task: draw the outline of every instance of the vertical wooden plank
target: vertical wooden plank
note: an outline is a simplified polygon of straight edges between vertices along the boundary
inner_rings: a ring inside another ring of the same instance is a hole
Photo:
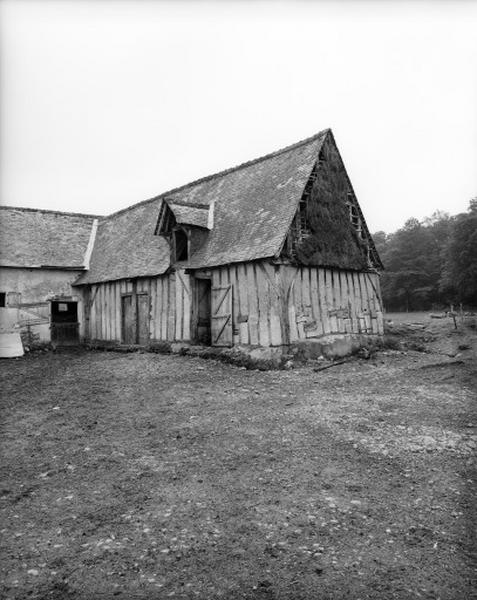
[[[190,275],[184,273],[182,274],[183,300],[183,340],[187,341],[191,341],[191,313],[192,299],[191,297],[192,293],[190,281]]]
[[[282,344],[282,333],[280,321],[280,280],[277,276],[278,271],[277,268],[266,262],[262,261],[259,265],[262,274],[267,296],[267,313],[269,344],[273,346],[278,346]]]
[[[360,284],[359,278],[360,276],[358,272],[353,272],[354,296],[355,299],[356,313],[358,324],[358,333],[364,333],[366,330],[366,324],[364,316],[363,307],[363,301]]]
[[[298,267],[293,290],[294,294],[294,304],[297,318],[302,317],[304,313],[303,303],[302,298],[302,271],[301,267]]]
[[[270,307],[270,342],[272,346],[279,346],[283,344],[282,333],[280,304],[279,285],[276,274],[274,274],[279,272],[274,267],[273,271],[273,275],[275,286],[270,285],[270,296],[271,300]]]
[[[96,316],[95,323],[96,327],[95,328],[95,338],[99,340],[101,337],[101,295],[100,293],[101,289],[101,285],[99,282],[97,285],[97,290],[95,302],[95,318]]]
[[[103,320],[102,316],[103,308],[103,285],[104,284],[100,283],[98,289],[97,300],[98,298],[97,307],[97,329],[98,339],[102,340],[104,339],[103,332]]]
[[[367,333],[371,332],[371,322],[369,300],[368,295],[363,273],[359,273],[358,276],[359,281],[360,293],[362,300],[362,312],[364,320],[365,326],[365,332]]]
[[[175,321],[176,317],[175,312],[175,273],[170,273],[168,280],[168,315],[167,338],[169,341],[173,341],[175,336]]]
[[[326,302],[328,309],[328,314],[329,316],[329,311],[334,310],[336,307],[334,303],[332,271],[329,269],[325,269],[324,272],[325,282],[325,286]],[[329,319],[329,325],[331,333],[336,333],[338,330],[338,324],[336,316],[330,314]]]
[[[114,282],[110,282],[109,287],[110,302],[109,321],[109,330],[110,340],[114,340],[115,338],[114,332],[115,328],[115,296],[114,289],[115,291],[115,286]]]
[[[350,333],[358,333],[358,326],[356,314],[355,295],[355,289],[354,291],[352,272],[347,270],[345,273],[346,277],[348,298],[347,299],[347,306],[349,311],[350,319],[349,321],[350,325]]]
[[[347,280],[345,271],[340,270],[339,273],[340,302],[340,307],[343,311],[343,315],[341,319],[342,325],[342,330],[346,333],[351,333],[351,323],[349,311],[349,294]]]
[[[270,327],[269,323],[270,301],[268,287],[268,283],[264,272],[257,263],[253,263],[254,273],[255,271],[256,288],[258,311],[258,322],[259,344],[264,347],[268,347],[270,344]]]
[[[107,283],[103,283],[101,286],[101,291],[102,309],[101,313],[102,321],[102,325],[101,332],[103,341],[108,339],[107,334],[107,316],[108,302],[107,295],[106,291]]]
[[[297,338],[295,339],[300,340],[304,338],[304,329],[302,320],[303,318],[302,293],[301,268],[297,266],[294,275],[293,283],[290,289],[290,298],[291,304],[289,308],[290,318],[293,318]]]
[[[158,321],[158,293],[157,295],[158,278],[156,277],[151,279],[150,283],[151,303],[151,341],[159,339],[158,335],[160,332],[160,324]]]
[[[109,341],[111,339],[110,334],[111,330],[110,315],[111,302],[110,301],[110,283],[106,282],[103,286],[104,290],[104,308],[103,313],[105,322],[104,327],[105,339]]]
[[[310,321],[312,317],[312,306],[310,286],[310,267],[302,267],[301,270],[302,287],[302,291],[303,311]]]
[[[312,317],[316,324],[317,335],[322,335],[324,331],[320,307],[320,300],[318,290],[318,269],[313,267],[309,269],[310,281],[310,299],[311,303]]]
[[[176,270],[175,277],[175,311],[176,315],[175,326],[175,340],[179,341],[183,339],[183,290],[182,281],[180,275]]]
[[[376,304],[375,293],[368,273],[363,273],[363,276],[366,288],[368,298],[369,306],[370,324],[372,334],[377,334],[378,330],[376,310]]]
[[[160,278],[160,287],[161,301],[160,305],[161,309],[161,339],[164,340],[170,339],[168,337],[168,325],[169,313],[171,310],[169,303],[169,275],[165,275]]]
[[[258,321],[258,306],[255,275],[254,265],[251,263],[243,263],[246,271],[247,292],[249,309],[248,324],[248,331],[250,344],[255,345],[259,345]]]
[[[161,287],[161,281],[162,277],[158,276],[155,281],[155,328],[154,339],[158,340],[162,339],[162,315],[161,306],[162,302]]]
[[[236,295],[238,299],[239,311],[236,318],[238,323],[239,337],[240,344],[248,345],[250,342],[248,324],[249,312],[247,290],[247,276],[244,262],[237,265],[237,282]]]
[[[284,276],[283,280],[286,309],[288,315],[288,319],[290,342],[299,341],[299,334],[297,326],[297,313],[295,289],[299,275],[299,269],[296,267],[292,267],[284,266]]]
[[[113,289],[114,297],[114,313],[113,317],[114,321],[114,338],[116,341],[120,341],[120,301],[119,286],[119,282],[115,281]]]
[[[110,284],[111,283],[107,282],[103,285],[104,289],[104,309],[103,313],[105,321],[104,326],[105,339],[109,341],[110,339],[111,324],[110,321],[110,310],[111,306],[110,297]]]
[[[238,316],[240,313],[240,302],[238,290],[239,290],[238,273],[238,266],[235,264],[229,267],[229,280],[232,285],[233,289],[232,302],[232,335],[233,345],[236,345],[240,343],[240,336],[239,325],[237,321]]]
[[[141,293],[136,296],[137,304],[137,311],[136,315],[137,327],[137,343],[143,345],[147,344],[149,341],[150,331],[150,327],[149,323],[150,319],[150,297],[143,285]]]
[[[320,305],[320,309],[321,319],[323,326],[323,333],[328,335],[331,331],[331,328],[328,313],[328,302],[326,292],[325,269],[321,267],[317,268],[318,282],[318,290]]]
[[[380,283],[380,278],[379,274],[375,273],[374,276],[374,281],[378,296],[379,302],[379,309],[377,313],[378,319],[378,334],[383,336],[384,332],[384,314],[382,301],[382,297]]]
[[[98,319],[99,291],[100,284],[95,284],[94,289],[94,302],[92,308],[92,314],[94,326],[93,333],[93,339],[99,339],[99,323]]]
[[[92,284],[90,292],[90,298],[89,321],[89,339],[91,340],[95,339],[96,335],[95,328],[96,330],[96,317],[95,313],[96,291],[96,284]]]
[[[115,292],[114,294],[115,287],[115,283],[111,281],[109,285],[110,289],[110,310],[109,314],[110,330],[110,341],[115,339],[114,331],[115,333]]]
[[[336,269],[332,269],[333,289],[333,302],[335,310],[341,310],[341,298],[342,296],[341,291],[341,287],[340,271]],[[337,326],[337,330],[340,334],[345,332],[344,323],[340,313],[336,318]]]
[[[370,299],[371,320],[372,334],[379,334],[378,317],[378,312],[380,309],[379,299],[377,296],[377,290],[373,280],[373,273],[364,273],[367,288],[368,296]]]

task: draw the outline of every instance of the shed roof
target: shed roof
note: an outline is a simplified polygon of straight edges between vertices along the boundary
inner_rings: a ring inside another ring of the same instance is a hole
[[[213,228],[208,234],[206,242],[191,258],[189,266],[193,268],[209,267],[270,257],[279,253],[304,188],[329,130],[325,130],[312,137],[262,157],[180,187],[116,213],[100,221],[91,260],[90,270],[78,279],[78,284],[161,274],[169,267],[169,247],[166,241],[154,234],[162,202],[166,201],[180,219],[203,219],[208,210],[204,208],[214,203]],[[182,214],[179,207],[189,207],[188,215]]]
[[[55,211],[25,208],[2,206],[0,210],[0,266],[35,268],[34,267],[74,268],[83,269],[85,265],[85,256],[89,241],[95,216],[76,213],[66,213]]]
[[[178,224],[191,225],[209,229],[209,205],[192,205],[184,202],[170,201],[166,199],[165,201],[171,209],[175,217]]]

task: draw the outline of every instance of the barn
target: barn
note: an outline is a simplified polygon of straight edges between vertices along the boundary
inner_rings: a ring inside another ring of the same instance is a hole
[[[25,346],[33,346],[38,343],[78,344],[85,334],[84,330],[82,296],[81,289],[71,286],[88,267],[98,218],[90,215],[4,206],[0,208],[0,333],[20,332]]]
[[[307,139],[262,157],[164,193],[99,220],[89,263],[73,285],[82,300],[83,339],[106,344],[146,345],[162,341],[228,347],[235,346],[283,348],[296,343],[320,340],[349,339],[383,334],[383,313],[378,274],[382,266],[331,131],[325,130]]]

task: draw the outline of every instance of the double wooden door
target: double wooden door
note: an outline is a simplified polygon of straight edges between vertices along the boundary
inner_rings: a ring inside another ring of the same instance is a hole
[[[146,292],[139,294],[133,294],[123,295],[121,299],[122,317],[122,342],[126,344],[135,344],[144,345],[149,342],[150,297]]]

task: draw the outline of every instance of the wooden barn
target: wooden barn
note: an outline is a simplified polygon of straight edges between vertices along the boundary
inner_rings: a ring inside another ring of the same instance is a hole
[[[145,345],[159,341],[182,342],[201,345],[282,347],[305,341],[382,334],[383,321],[378,269],[382,266],[331,132],[326,130],[310,138],[268,155],[194,182],[100,219],[88,270],[81,274],[75,285],[84,300],[84,338],[91,341]]]

